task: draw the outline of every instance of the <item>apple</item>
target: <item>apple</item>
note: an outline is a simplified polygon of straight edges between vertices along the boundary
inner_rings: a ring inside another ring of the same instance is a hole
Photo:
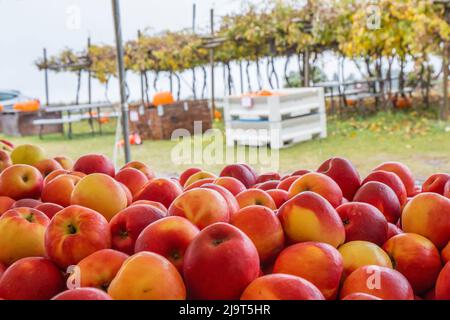
[[[57,161],[63,169],[68,170],[72,170],[73,168],[74,163],[72,159],[66,156],[57,156],[53,158],[53,159]]]
[[[440,272],[437,279],[436,283],[435,292],[435,298],[438,300],[450,300],[450,262],[447,262]]]
[[[289,191],[289,190],[291,186],[301,175],[292,175],[294,176],[290,176],[285,179],[281,180],[278,185],[277,188],[282,190]]]
[[[119,182],[115,181],[112,177],[102,173],[94,173],[86,176],[79,181],[74,188],[71,197],[70,205],[80,205],[95,210],[104,216],[109,222],[118,212],[127,207],[128,201],[126,192]]]
[[[0,173],[0,195],[12,198],[16,200],[27,198],[39,199],[43,185],[43,178],[40,172],[35,168],[29,165],[23,164],[16,164],[7,168]]]
[[[390,223],[388,223],[388,227],[387,240],[399,234],[402,234],[403,232],[399,227],[394,224]]]
[[[309,173],[300,177],[294,181],[288,191],[290,198],[291,198],[302,192],[307,191],[311,191],[316,193],[324,197],[335,208],[339,206],[342,202],[343,195],[341,190],[338,184],[332,179],[324,174],[320,173]]]
[[[289,195],[287,191],[280,189],[272,189],[266,191],[271,197],[273,200],[275,204],[277,209],[279,209],[283,204],[289,200]]]
[[[450,199],[450,181],[449,181],[445,184],[444,188],[443,195],[444,196]]]
[[[115,179],[125,185],[129,190],[133,196],[137,194],[148,181],[147,176],[142,172],[136,169],[132,168],[126,168],[121,170],[116,174]]]
[[[9,265],[22,258],[34,256],[45,256],[44,235],[50,220],[45,214],[35,209],[29,208],[15,208],[8,211],[3,214],[0,219],[0,263]]]
[[[43,177],[45,177],[53,171],[63,169],[61,165],[56,160],[52,159],[43,159],[34,164],[33,166],[38,169],[41,173]]]
[[[220,174],[220,177],[224,177],[227,176],[236,178],[238,180],[243,183],[246,188],[249,188],[255,184],[257,179],[257,175],[256,173],[252,168],[245,164],[232,164],[224,167]]]
[[[46,158],[44,150],[40,147],[35,145],[29,144],[23,144],[18,146],[17,146],[12,150],[10,155],[12,160],[13,164],[33,165],[40,161]]]
[[[422,192],[434,192],[439,194],[444,195],[445,187],[445,186],[449,181],[450,183],[450,174],[444,173],[438,173],[431,176],[423,183],[422,188]]]
[[[0,139],[0,150],[5,151],[9,153],[14,149],[14,146],[12,142],[2,139]]]
[[[304,169],[300,169],[295,171],[289,176],[301,176],[311,172],[312,171]],[[288,176],[284,177],[286,178],[290,177]],[[280,179],[283,180],[285,179]]]
[[[404,184],[405,188],[406,188],[407,196],[412,196],[416,194],[415,181],[412,173],[409,168],[405,165],[399,162],[385,162],[373,169],[375,171],[381,170],[395,173],[401,179]]]
[[[441,251],[441,260],[442,260],[444,264],[450,261],[450,241]]]
[[[360,202],[351,202],[340,205],[336,210],[344,225],[346,242],[358,240],[368,241],[381,246],[387,240],[388,230],[388,222],[382,213],[375,207],[369,204]]]
[[[382,300],[382,299],[372,295],[364,293],[354,293],[350,294],[341,299],[342,300]]]
[[[406,206],[404,207],[402,215],[402,228],[404,232],[411,233],[416,233],[425,237],[432,241],[439,250],[446,246],[450,240],[450,199],[447,198],[436,193],[421,193],[408,202]]]
[[[53,217],[45,233],[45,245],[47,256],[62,268],[66,268],[71,265],[75,265],[84,258],[99,250],[110,248],[111,244],[111,239],[108,222],[102,215],[91,209],[75,205],[72,205],[62,210]]]
[[[314,241],[327,243],[335,247],[337,247],[345,242],[345,228],[339,216],[336,211],[326,199],[319,195],[310,191],[306,191],[296,196],[285,203],[281,207],[278,211],[278,216],[282,224],[287,238],[293,243],[297,242]]]
[[[191,175],[187,180],[183,186],[185,188],[186,188],[195,182],[205,179],[215,179],[218,177],[214,174],[206,171],[200,171]]]
[[[0,278],[1,278],[3,274],[6,270],[7,268],[4,264],[0,263]]]
[[[326,299],[330,300],[335,298],[337,294],[341,277],[343,270],[343,261],[341,256],[335,248],[325,243],[315,242],[303,242],[287,247],[280,253],[275,262],[273,269],[273,273],[281,273],[294,275],[308,280],[318,288]]]
[[[377,245],[373,243],[366,241],[351,241],[340,246],[338,250],[341,255],[343,259],[343,264],[344,268],[343,275],[343,280],[354,271],[360,267],[370,265],[375,265],[389,268],[393,267],[391,262],[390,257],[384,250]]]
[[[396,194],[402,207],[407,201],[407,194],[406,189],[402,181],[395,173],[386,171],[378,170],[380,171],[373,171],[363,180],[362,185],[363,185],[370,181],[375,181],[383,183],[390,187]]]
[[[216,223],[205,228],[193,240],[187,249],[184,259],[183,272],[190,299],[215,299],[220,300],[239,299],[246,288],[251,282],[257,278],[260,272],[260,263],[257,250],[251,240],[241,231],[237,228],[231,225],[223,223]]]
[[[5,152],[7,151],[0,150],[0,173],[5,169],[10,166],[12,165],[12,161],[10,157],[9,153]]]
[[[0,296],[7,300],[48,300],[63,290],[65,285],[62,273],[54,263],[47,258],[39,257],[29,257],[18,260],[8,268],[0,279]]]
[[[123,264],[129,256],[125,253],[110,249],[104,249],[95,252],[81,260],[77,265],[79,267],[80,283],[81,287],[90,287],[100,289],[106,291],[114,278]]]
[[[142,231],[150,224],[166,216],[165,212],[153,206],[145,205],[134,205],[124,209],[112,218],[109,224],[111,233],[112,248],[128,254],[130,255],[134,253],[134,249],[136,240]]]
[[[254,205],[243,208],[232,217],[231,223],[245,233],[253,242],[257,250],[261,264],[266,264],[272,262],[283,248],[284,246],[284,234],[282,226],[279,220],[273,211],[266,207],[258,205]]]
[[[230,210],[227,202],[223,196],[217,191],[206,188],[197,188],[186,191],[174,200],[168,211],[170,216],[180,216],[186,218],[200,229],[203,229],[209,225],[218,222],[229,222],[230,216]]]
[[[255,279],[245,290],[241,297],[241,300],[325,300],[324,296],[318,288],[310,282],[300,277],[286,274],[269,274]]]
[[[164,205],[159,202],[147,200],[139,200],[134,202],[129,206],[138,205],[147,205],[155,207],[158,209],[159,209],[165,213],[166,216],[168,214],[168,210],[167,209]]]
[[[280,182],[280,180],[270,180],[256,185],[252,188],[255,188],[260,189],[265,191],[273,189],[276,189],[278,185]]]
[[[153,252],[163,256],[171,262],[178,270],[181,273],[183,269],[184,259],[185,253],[187,248],[192,241],[199,233],[199,229],[188,220],[182,217],[173,216],[163,218],[152,223],[143,230],[136,241],[135,250],[136,253],[143,251]]]
[[[383,183],[375,181],[370,181],[361,186],[355,195],[353,201],[358,202],[362,202],[370,204],[375,207],[382,212],[388,222],[396,223],[400,217],[401,213],[401,205],[396,194],[390,187]]]
[[[241,192],[247,189],[243,183],[235,178],[231,177],[219,177],[212,182],[227,189],[231,193],[235,196]]]
[[[383,249],[388,253],[392,260],[394,268],[405,276],[408,280],[416,294],[420,294],[424,293],[433,287],[441,269],[442,265],[439,251],[431,241],[424,237],[413,233],[402,233],[391,238],[383,245]]]
[[[63,207],[68,207],[71,203],[71,199],[73,191],[82,178],[71,174],[63,174],[56,177],[49,182],[44,185],[41,196],[43,201],[52,203],[57,204]]]
[[[138,170],[145,174],[149,181],[155,178],[155,174],[153,170],[148,166],[142,162],[138,161],[131,161],[121,168],[121,170],[125,169],[126,168],[133,168]]]
[[[325,161],[325,162],[321,164],[317,170],[317,172],[322,173],[328,176],[334,180],[338,185],[342,191],[343,196],[347,199],[351,201],[354,195],[359,188],[361,184],[360,176],[358,172],[354,166],[349,160],[342,158],[338,157],[334,157]]]
[[[44,178],[44,185],[48,184],[50,182],[57,177],[61,175],[67,174],[75,176],[82,178],[86,176],[84,173],[75,171],[70,171],[63,169],[59,169],[52,172]]]
[[[8,211],[13,205],[15,201],[14,199],[4,196],[0,196],[0,217],[2,216],[4,212]]]
[[[281,178],[280,174],[276,172],[271,172],[267,173],[264,173],[258,176],[255,183],[256,184],[264,183],[265,182],[278,180],[278,182]]]
[[[114,300],[186,300],[186,289],[181,276],[173,265],[165,258],[160,255],[150,252],[139,252],[127,259],[123,264],[116,276],[111,283],[108,289],[108,293]]]
[[[372,295],[385,300],[414,300],[414,294],[411,286],[406,278],[399,272],[390,268],[373,265],[362,266],[351,273],[344,282],[340,292],[340,297],[342,298],[355,293],[364,293]]]
[[[133,196],[131,192],[128,188],[127,186],[120,182],[118,182],[122,189],[125,194],[126,200],[126,207],[130,206],[133,202]]]
[[[240,209],[238,201],[236,199],[228,190],[221,186],[212,183],[206,184],[205,184],[200,187],[214,190],[220,193],[224,198],[227,203],[229,211],[229,214],[230,218],[234,216]]]
[[[215,179],[216,178],[203,178],[205,179],[201,179],[194,182],[184,188],[184,191],[188,191],[193,189],[202,187],[203,185],[210,184],[214,183]]]
[[[50,220],[55,214],[64,209],[65,208],[57,204],[51,203],[43,203],[34,208],[40,211],[46,215]]]
[[[77,159],[73,166],[73,171],[78,171],[83,173],[87,175],[94,173],[102,173],[109,176],[114,177],[115,175],[115,169],[114,165],[110,159],[104,155],[100,154],[89,154],[81,156],[79,159]]]
[[[202,171],[202,169],[201,168],[193,167],[194,168],[189,168],[182,172],[179,178],[179,183],[180,181],[181,186],[184,186],[186,182],[189,178],[189,177],[198,172]]]
[[[77,301],[88,300],[113,300],[108,294],[101,290],[94,288],[76,288],[74,289],[65,291],[60,293],[52,298],[51,300],[73,300]]]
[[[23,207],[28,208],[35,208],[43,203],[39,200],[33,199],[29,199],[25,198],[27,199],[22,199],[15,201],[11,208],[11,209],[15,208],[19,208]]]
[[[176,198],[183,192],[181,187],[176,183],[170,179],[164,178],[155,178],[157,179],[150,180],[133,199],[134,201],[141,200],[145,200],[156,201],[162,203],[167,209]]]
[[[259,205],[264,206],[270,209],[275,210],[277,209],[275,202],[269,194],[263,190],[257,189],[248,189],[238,194],[236,198],[241,209],[250,206],[255,205]]]

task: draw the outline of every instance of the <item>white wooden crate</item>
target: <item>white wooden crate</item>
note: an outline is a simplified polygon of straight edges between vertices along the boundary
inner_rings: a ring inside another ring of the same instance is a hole
[[[251,146],[264,146],[269,145],[271,148],[276,149],[287,147],[299,142],[306,141],[316,138],[324,138],[327,136],[326,115],[324,112],[320,112],[276,122],[263,121],[263,120],[232,121],[226,122],[226,130],[227,146],[234,146],[235,144]]]
[[[300,88],[298,89],[285,89],[277,91],[278,95],[268,96],[244,97],[240,96],[236,97],[225,97],[223,101],[224,103],[224,117],[225,121],[248,120],[267,120],[270,122],[274,122],[309,114],[325,112],[325,101],[323,88]]]

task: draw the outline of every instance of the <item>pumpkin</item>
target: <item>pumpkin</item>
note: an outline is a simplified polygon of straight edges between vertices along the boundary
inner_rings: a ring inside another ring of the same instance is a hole
[[[156,93],[153,97],[153,104],[154,106],[167,105],[173,104],[175,101],[171,92],[158,92],[160,93]]]
[[[20,102],[16,103],[13,107],[14,110],[24,112],[31,112],[38,111],[40,108],[40,104],[38,100],[32,100],[30,101]]]
[[[346,99],[347,105],[350,106],[356,106],[357,102],[357,100],[351,99]]]
[[[399,109],[406,109],[411,107],[412,105],[412,103],[410,99],[409,98],[399,97],[398,97],[395,102],[395,107]]]
[[[222,115],[220,111],[216,110],[215,110],[214,114],[214,118],[217,120],[221,120],[222,119]]]
[[[0,105],[0,111],[1,113],[4,109],[3,105],[1,103]]]
[[[258,91],[256,94],[256,96],[271,96],[274,94],[270,91],[266,90],[260,90],[262,91]]]

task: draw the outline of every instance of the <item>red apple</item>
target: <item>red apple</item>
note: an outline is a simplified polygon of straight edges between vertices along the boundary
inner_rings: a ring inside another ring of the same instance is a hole
[[[0,196],[0,217],[1,217],[3,213],[9,210],[13,205],[15,201],[14,199],[8,197],[2,196]]]
[[[10,157],[9,153],[5,152],[7,151],[0,150],[0,173],[5,169],[10,166],[12,165],[12,161]]]
[[[67,290],[60,293],[52,298],[51,300],[76,300],[80,301],[85,300],[113,300],[108,294],[101,290],[94,288],[75,288],[77,289]]]
[[[243,164],[230,164],[232,165],[228,165],[221,171],[220,176],[223,177],[227,176],[236,178],[237,179],[243,183],[246,188],[249,188],[255,184],[257,179],[257,175],[254,170],[247,165]]]
[[[112,243],[112,248],[128,254],[133,254],[136,240],[140,234],[147,226],[155,221],[165,217],[166,213],[153,206],[145,205],[134,205],[120,211],[116,216],[114,216],[110,222],[110,226]]]
[[[13,165],[7,168],[0,173],[0,195],[12,198],[16,200],[27,198],[39,199],[43,185],[43,178],[40,172],[35,168],[29,165],[21,164]]]
[[[50,181],[45,184],[42,193],[42,199],[44,202],[48,202],[57,204],[63,207],[68,207],[71,203],[71,198],[73,191],[78,183],[82,178],[71,174],[63,174],[56,177]]]
[[[52,159],[44,159],[34,164],[34,167],[38,169],[41,173],[43,177],[45,177],[53,171],[63,169],[61,165],[56,160]]]
[[[342,298],[354,293],[364,293],[372,295],[385,300],[414,300],[414,296],[412,288],[407,279],[399,272],[393,269],[374,265],[370,265],[368,266],[363,266],[357,269],[349,275],[343,284],[340,294],[341,298]]]
[[[436,283],[435,292],[435,296],[437,300],[450,300],[450,262],[447,262],[440,272],[437,279]]]
[[[43,203],[34,208],[44,213],[50,220],[55,214],[64,209],[65,208],[57,204],[51,203]]]
[[[388,223],[388,228],[387,239],[389,239],[399,234],[401,234],[404,232],[401,229],[394,224],[390,223]]]
[[[392,172],[399,176],[405,186],[407,192],[407,196],[413,196],[416,194],[416,190],[413,175],[409,168],[405,165],[399,162],[385,162],[373,169],[374,172],[380,170]]]
[[[325,298],[318,288],[308,281],[300,277],[286,274],[272,274],[260,277],[254,280],[245,290],[241,297],[241,300],[324,300]]]
[[[228,205],[230,218],[240,210],[239,204],[235,197],[225,188],[219,185],[214,184],[212,183],[208,183],[210,184],[205,184],[200,187],[214,190],[220,193],[224,198]]]
[[[134,201],[141,200],[145,200],[156,201],[162,203],[167,209],[175,199],[183,192],[180,186],[176,183],[170,179],[164,178],[158,178],[149,181],[133,199]]]
[[[168,211],[167,209],[164,205],[159,202],[147,200],[139,200],[132,203],[131,206],[136,205],[149,205],[157,208],[164,212],[167,216],[168,213]]]
[[[280,180],[271,180],[258,184],[255,185],[254,188],[260,189],[265,191],[277,188],[280,182]]]
[[[382,213],[375,207],[369,204],[360,202],[352,202],[343,204],[336,209],[345,227],[345,236],[346,242],[357,240],[362,240],[371,242],[381,246],[387,240],[388,228],[388,222]]]
[[[231,177],[219,177],[212,182],[225,188],[229,191],[235,196],[241,192],[247,189],[243,183],[235,178]]]
[[[444,173],[438,173],[431,176],[423,183],[422,188],[422,192],[434,192],[439,194],[444,195],[445,187],[446,184],[450,182],[450,174]]]
[[[15,201],[11,208],[11,209],[15,208],[19,208],[23,207],[28,208],[35,208],[40,205],[42,204],[42,202],[38,200],[34,199],[22,199]]]
[[[48,259],[40,257],[29,257],[17,261],[7,269],[0,279],[0,296],[7,300],[48,300],[58,293],[64,290],[64,281],[62,273],[54,263]]]
[[[74,163],[73,170],[78,171],[84,173],[88,175],[94,173],[102,173],[114,177],[115,175],[115,170],[114,165],[110,159],[104,155],[100,154],[89,154],[82,156]]]
[[[300,169],[295,171],[289,176],[301,176],[311,172],[312,171],[304,169]],[[286,178],[288,177],[287,175]]]
[[[150,167],[143,163],[139,161],[132,161],[128,163],[123,167],[120,169],[122,170],[126,168],[133,168],[138,170],[145,174],[149,181],[155,178],[155,174],[153,170]]]
[[[400,217],[401,213],[401,206],[397,196],[393,190],[390,187],[383,183],[375,181],[371,181],[364,184],[357,192],[354,197],[353,201],[366,203],[370,204],[380,210],[386,218],[388,222],[396,223]]]
[[[115,179],[125,185],[129,190],[133,196],[137,194],[148,181],[148,179],[145,174],[138,170],[133,168],[126,168],[121,170],[116,174]]]
[[[417,234],[409,233],[404,233],[391,238],[383,245],[383,249],[388,253],[392,260],[394,268],[405,276],[408,280],[416,294],[420,294],[424,293],[433,287],[440,271],[442,267],[440,253],[431,241],[424,237]]]
[[[290,176],[280,181],[280,182],[277,187],[277,189],[286,190],[284,191],[289,191],[289,190],[291,186],[301,175],[292,175],[294,176]]]
[[[44,235],[50,220],[45,214],[35,209],[22,207],[20,208],[11,209],[3,214],[0,219],[0,263],[9,265],[18,260],[26,257],[39,256],[45,256]]]
[[[200,229],[202,229],[216,222],[228,222],[230,218],[230,210],[224,197],[217,191],[205,188],[196,188],[185,192],[175,199],[169,209],[169,215],[174,216],[180,216],[186,218]]]
[[[324,242],[336,247],[344,243],[345,237],[345,231],[344,226],[337,212],[326,199],[319,195],[310,191],[306,191],[296,196],[288,201],[279,209],[278,214],[287,238],[293,243],[298,242],[313,241]]]
[[[342,300],[382,300],[382,299],[372,295],[364,293],[354,293],[350,294],[341,299]]]
[[[224,223],[216,223],[202,230],[196,238],[190,244],[185,254],[183,270],[185,281],[188,291],[190,297],[196,299],[239,299],[245,289],[252,281],[258,277],[260,270],[260,263],[257,250],[251,240],[241,231],[235,227]]]
[[[60,164],[63,169],[68,170],[72,170],[73,168],[74,163],[72,159],[66,156],[57,156],[53,158],[55,160]]]
[[[95,252],[80,261],[77,266],[79,267],[80,283],[81,287],[90,287],[105,290],[107,290],[111,282],[114,278],[125,261],[129,257],[127,254],[111,249],[104,249]]]
[[[278,182],[281,178],[280,174],[276,172],[270,172],[268,173],[264,173],[258,176],[255,183],[258,184],[270,181],[278,180]]]
[[[111,243],[111,239],[108,222],[102,215],[93,210],[76,205],[72,205],[62,210],[53,217],[45,233],[45,246],[48,257],[56,263],[62,268],[66,268],[71,265],[75,265],[85,257],[99,250],[110,248]]]
[[[250,206],[255,205],[259,205],[264,206],[270,209],[275,210],[277,209],[275,202],[269,194],[263,190],[257,189],[248,189],[236,195],[236,200],[237,200],[241,209]]]
[[[279,255],[275,262],[273,270],[274,273],[281,273],[294,275],[306,279],[316,286],[322,293],[326,299],[334,299],[337,294],[341,277],[343,270],[343,263],[342,258],[338,251],[333,247],[325,243],[313,242],[303,242],[291,246],[284,249]]]
[[[396,194],[402,207],[407,201],[407,195],[405,187],[402,181],[395,173],[386,171],[378,170],[380,171],[373,171],[363,180],[362,185],[363,185],[370,181],[375,181],[383,183],[390,187]]]
[[[243,208],[232,217],[231,223],[245,233],[253,242],[258,252],[261,264],[266,264],[272,262],[283,248],[284,246],[284,234],[282,226],[279,220],[273,211],[267,207],[256,205]]]
[[[156,221],[145,228],[140,234],[136,241],[135,252],[148,251],[162,255],[167,259],[182,273],[185,253],[187,248],[192,241],[199,233],[199,229],[187,219],[176,216],[170,216]]]
[[[280,189],[272,189],[266,191],[272,198],[274,201],[277,208],[277,209],[281,207],[283,204],[289,200],[289,195],[287,191]]]
[[[352,200],[354,195],[359,188],[361,184],[359,173],[350,161],[346,159],[338,157],[334,157],[325,161],[318,169],[317,171],[326,175],[333,179],[338,185],[342,191],[344,197],[349,200]]]
[[[300,177],[295,181],[293,183],[289,189],[288,193],[291,198],[302,192],[307,191],[311,191],[316,193],[322,196],[329,201],[331,205],[335,208],[339,206],[342,202],[343,195],[341,190],[338,184],[334,180],[327,176],[323,174],[319,173],[309,173]]]
[[[182,187],[183,186],[184,186],[186,182],[189,178],[189,177],[198,172],[199,172],[203,170],[200,168],[195,167],[193,168],[189,168],[182,172],[180,176],[179,181]]]

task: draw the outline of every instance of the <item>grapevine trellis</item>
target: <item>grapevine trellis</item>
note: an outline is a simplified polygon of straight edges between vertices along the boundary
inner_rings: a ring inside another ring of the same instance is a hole
[[[364,1],[350,0],[310,0],[306,2],[268,0],[259,5],[249,5],[240,14],[232,14],[222,17],[215,35],[227,39],[221,46],[214,50],[214,61],[223,67],[224,81],[229,94],[236,83],[232,70],[233,64],[238,68],[242,91],[263,90],[263,76],[271,88],[281,87],[283,82],[289,85],[289,67],[294,61],[298,61],[299,78],[308,86],[307,72],[324,52],[332,52],[340,61],[351,60],[365,76],[391,80],[392,76],[392,66],[397,63],[400,67],[399,83],[401,91],[406,81],[405,67],[408,62],[414,66],[416,86],[421,89],[426,104],[432,80],[448,69],[448,62],[444,63],[442,70],[432,70],[431,56],[445,57],[448,53],[448,43],[450,39],[450,26],[448,20],[448,4],[440,5],[431,0],[378,0],[375,4],[379,9],[379,28],[372,29],[368,27],[367,5]],[[202,36],[188,29],[177,32],[168,31],[156,34],[141,32],[137,38],[125,43],[125,71],[141,75],[143,100],[149,102],[149,92],[162,90],[159,86],[161,77],[169,76],[171,91],[179,98],[182,79],[180,75],[189,70],[192,74],[191,95],[196,98],[205,98],[208,78],[206,67],[210,61],[209,50],[203,46]],[[68,48],[48,59],[35,62],[40,69],[49,69],[57,72],[66,71],[77,73],[79,79],[82,73],[87,72],[106,86],[116,74],[115,48],[110,45],[93,44],[80,53]],[[275,66],[275,59],[284,59],[283,76]],[[256,86],[251,80],[250,69],[253,65],[256,71]],[[201,85],[197,87],[197,81],[202,81]]]

